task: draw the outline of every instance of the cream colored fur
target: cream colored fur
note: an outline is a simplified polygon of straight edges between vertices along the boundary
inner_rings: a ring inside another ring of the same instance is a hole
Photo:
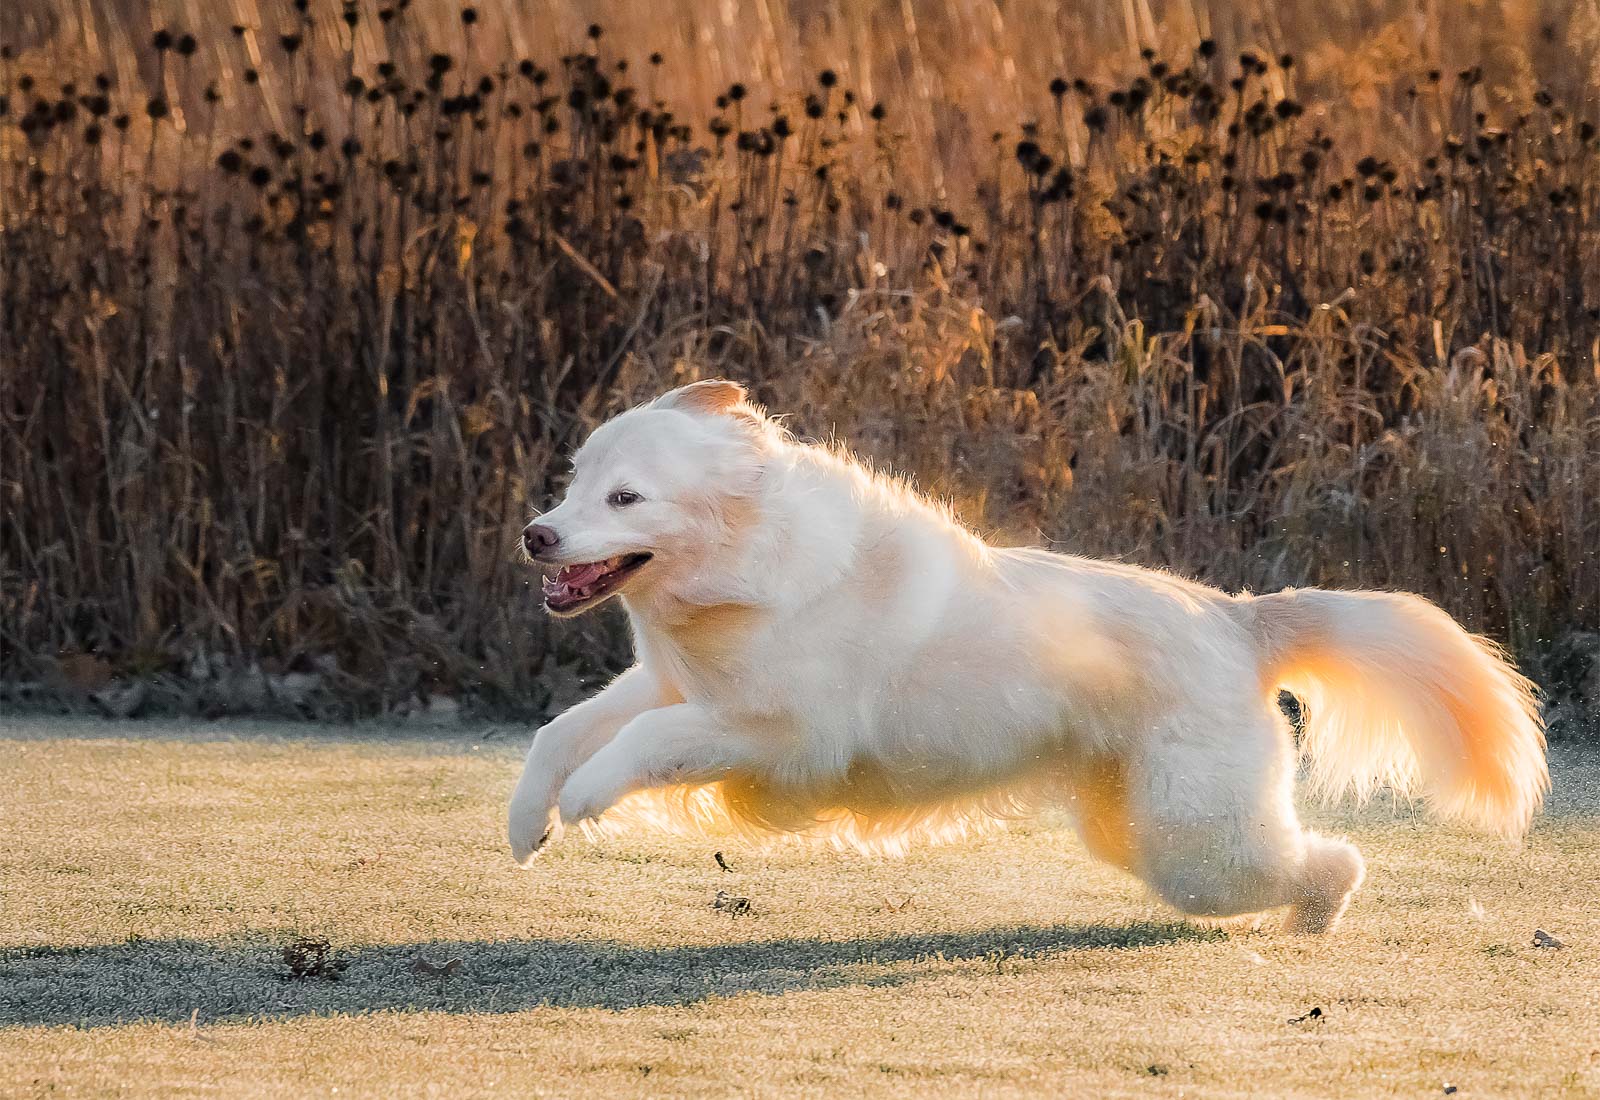
[[[724,381],[687,386],[601,426],[579,451],[567,498],[538,521],[561,535],[548,568],[647,552],[654,556],[619,591],[633,628],[637,665],[538,732],[509,809],[512,854],[526,866],[565,823],[735,825],[755,835],[796,835],[880,851],[949,838],[1054,804],[1070,809],[1091,852],[1130,871],[1183,913],[1218,918],[1288,907],[1288,927],[1314,933],[1333,927],[1364,875],[1355,847],[1302,829],[1291,802],[1297,754],[1275,696],[1285,686],[1303,699],[1313,780],[1324,793],[1416,792],[1439,814],[1515,837],[1525,831],[1548,783],[1540,724],[1529,685],[1490,644],[1467,634],[1439,609],[1413,595],[1306,590],[1238,597],[1154,571],[1033,550],[992,548],[900,482],[873,474],[839,451],[796,443]],[[622,487],[643,499],[620,508],[607,502]]]

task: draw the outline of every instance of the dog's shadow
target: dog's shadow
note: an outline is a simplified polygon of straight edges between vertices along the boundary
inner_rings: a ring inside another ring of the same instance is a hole
[[[257,936],[220,940],[137,940],[105,946],[0,949],[0,1028],[43,1025],[101,1027],[142,1020],[184,1023],[397,1011],[508,1013],[543,1006],[625,1009],[696,1004],[715,997],[859,986],[893,986],[979,963],[1000,970],[1033,959],[1069,952],[1111,952],[1212,939],[1219,933],[1179,922],[1123,925],[1069,925],[847,939],[778,939],[698,946],[653,947],[587,940],[437,941],[333,949],[333,959],[345,966],[333,978],[291,977],[279,941]]]

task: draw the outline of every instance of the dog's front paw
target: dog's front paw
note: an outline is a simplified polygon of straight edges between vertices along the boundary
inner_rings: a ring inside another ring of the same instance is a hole
[[[535,840],[530,842],[513,837],[510,844],[513,857],[520,867],[525,869],[531,866],[553,837],[556,831],[556,826],[550,826]]]
[[[601,790],[580,783],[569,783],[561,793],[558,805],[560,822],[564,825],[576,825],[589,821],[597,820],[611,805],[614,800],[610,798]]]
[[[513,859],[523,868],[529,867],[548,843],[559,834],[559,823],[553,819],[548,807],[542,813],[524,810],[513,804],[508,820],[508,838]]]

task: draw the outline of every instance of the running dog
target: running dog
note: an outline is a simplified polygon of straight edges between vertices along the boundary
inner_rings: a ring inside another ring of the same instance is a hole
[[[1307,590],[1237,596],[1145,568],[988,544],[905,484],[870,471],[838,449],[797,442],[730,381],[700,381],[606,422],[579,448],[566,498],[524,531],[526,553],[548,573],[542,592],[549,613],[572,617],[617,597],[629,615],[637,664],[538,732],[509,805],[512,855],[526,866],[563,826],[589,822],[730,823],[756,834],[802,834],[883,852],[1057,805],[1067,809],[1090,853],[1133,874],[1181,913],[1216,919],[1286,908],[1289,930],[1325,933],[1337,923],[1364,877],[1364,859],[1350,842],[1303,829],[1292,804],[1297,748],[1276,699],[1286,689],[1302,700],[1310,782],[1325,796],[1387,788],[1419,796],[1435,814],[1515,838],[1524,834],[1548,787],[1544,736],[1532,686],[1488,640],[1470,635],[1436,606],[1412,594]]]

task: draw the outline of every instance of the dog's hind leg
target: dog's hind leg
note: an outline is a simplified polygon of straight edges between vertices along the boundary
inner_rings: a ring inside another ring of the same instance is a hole
[[[1129,804],[1126,769],[1120,760],[1110,756],[1094,758],[1074,767],[1067,781],[1069,804],[1080,838],[1093,857],[1124,870],[1134,871],[1137,861],[1137,848],[1134,836],[1134,822]]]
[[[1294,932],[1319,933],[1333,929],[1365,873],[1359,852],[1346,841],[1323,837],[1301,828],[1292,804],[1293,753],[1277,715],[1253,712],[1243,727],[1204,726],[1189,718],[1157,734],[1130,770],[1130,802],[1139,823],[1140,862],[1135,871],[1168,903],[1190,915],[1217,919],[1291,906],[1286,928]]]
[[[1357,848],[1345,840],[1324,837],[1308,831],[1305,835],[1306,851],[1298,879],[1299,891],[1283,927],[1292,933],[1319,934],[1332,930],[1344,914],[1352,897],[1365,878],[1364,861]]]

